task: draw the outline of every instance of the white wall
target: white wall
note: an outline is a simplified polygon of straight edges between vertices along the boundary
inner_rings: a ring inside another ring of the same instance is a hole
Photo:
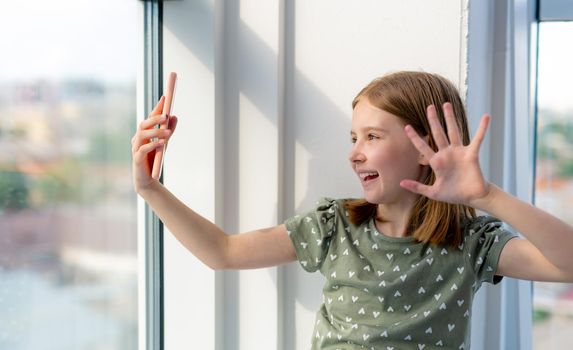
[[[179,115],[180,123],[167,152],[164,183],[184,202],[231,233],[274,225],[299,212],[311,209],[319,197],[361,196],[360,188],[348,165],[351,102],[356,93],[372,79],[387,72],[406,69],[434,72],[446,76],[466,91],[467,1],[419,0],[395,1],[332,1],[242,0],[238,1],[185,0],[164,3],[164,72],[178,71],[179,79],[174,114]],[[165,327],[166,349],[307,349],[321,295],[322,277],[305,273],[296,263],[284,267],[238,272],[213,272],[202,266],[167,233],[165,240]]]
[[[198,1],[164,2],[163,36],[164,44],[163,67],[165,75],[172,70],[179,74],[172,113],[180,118],[175,136],[167,148],[164,169],[164,177],[167,187],[180,199],[200,214],[212,220],[215,216],[216,172],[216,155],[217,138],[215,108],[215,34],[213,28],[215,20],[211,3]],[[216,292],[217,286],[215,273],[203,265],[182,247],[166,229],[164,243],[165,349],[214,349],[216,336]]]

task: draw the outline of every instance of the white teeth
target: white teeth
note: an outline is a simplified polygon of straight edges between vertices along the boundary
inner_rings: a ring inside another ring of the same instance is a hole
[[[358,174],[361,179],[363,180],[368,176],[376,176],[379,174],[376,172],[362,172]]]

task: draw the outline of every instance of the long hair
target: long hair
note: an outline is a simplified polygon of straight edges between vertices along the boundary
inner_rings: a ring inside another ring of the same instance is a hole
[[[458,127],[460,131],[463,145],[468,145],[470,141],[467,118],[465,110],[457,89],[451,82],[439,75],[422,72],[403,71],[386,75],[374,80],[359,92],[352,103],[353,110],[359,101],[366,98],[370,104],[399,118],[406,124],[411,125],[419,135],[424,136],[430,135],[428,143],[433,150],[437,152],[437,146],[433,137],[426,114],[426,110],[429,105],[435,105],[442,128],[447,131],[442,105],[447,102],[451,103]],[[406,234],[413,237],[418,241],[435,245],[445,245],[458,246],[462,241],[463,221],[476,216],[475,209],[467,206],[436,201],[420,195],[415,202],[407,224]],[[346,200],[345,206],[352,224],[359,225],[372,218],[376,218],[377,211],[377,204],[370,203],[363,199]],[[435,180],[435,173],[430,169],[427,176],[419,181],[427,185],[432,185]],[[377,218],[383,222],[385,218]]]

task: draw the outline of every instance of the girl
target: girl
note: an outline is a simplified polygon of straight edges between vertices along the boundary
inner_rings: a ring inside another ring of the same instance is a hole
[[[173,117],[168,130],[152,128],[167,119],[161,114],[163,98],[148,119],[142,122],[132,141],[134,188],[149,204],[165,224],[192,253],[213,269],[241,269],[267,267],[298,260],[306,271],[320,270],[326,279],[323,291],[323,302],[317,316],[312,343],[312,349],[469,349],[471,306],[474,294],[483,282],[498,283],[503,276],[532,280],[573,282],[573,229],[553,216],[515,198],[484,180],[477,157],[491,117],[484,115],[474,138],[470,141],[465,111],[456,88],[441,76],[420,72],[399,72],[374,80],[354,98],[349,161],[363,188],[364,199],[352,200],[322,199],[314,210],[287,220],[281,225],[238,235],[229,235],[184,205],[150,175],[154,152],[163,146],[176,128],[177,118]],[[523,239],[504,229],[500,221],[492,217],[497,217],[525,235]],[[476,208],[493,216],[476,216]]]

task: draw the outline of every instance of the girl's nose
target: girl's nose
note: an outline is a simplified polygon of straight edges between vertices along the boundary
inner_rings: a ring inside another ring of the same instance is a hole
[[[352,163],[362,162],[365,160],[365,156],[364,155],[357,146],[356,143],[352,148],[348,156],[349,161]]]

